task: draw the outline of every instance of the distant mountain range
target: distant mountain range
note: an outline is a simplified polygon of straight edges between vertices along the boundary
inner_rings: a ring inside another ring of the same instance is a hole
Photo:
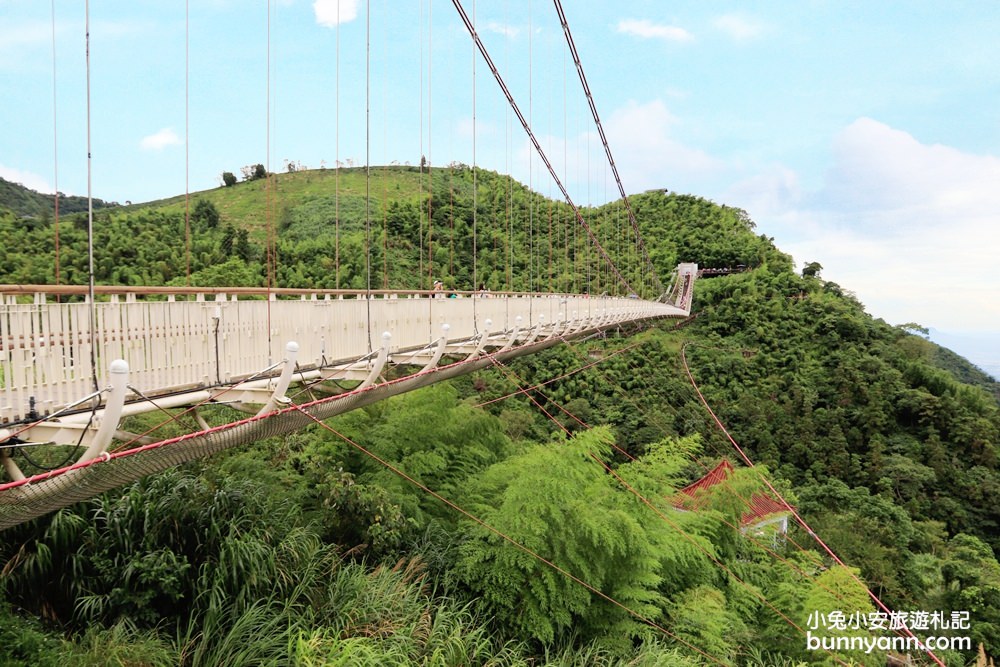
[[[930,333],[930,339],[934,342],[957,353],[970,361],[996,380],[1000,382],[1000,332],[978,332],[974,333],[952,332],[947,332],[931,328]]]
[[[55,208],[55,199],[53,194],[43,194],[19,184],[0,178],[0,205],[9,209],[19,217],[40,218],[53,215]],[[60,214],[67,214],[88,211],[88,201],[86,197],[60,194],[59,201]],[[114,202],[107,202],[100,199],[93,199],[93,206],[95,210],[119,205]]]

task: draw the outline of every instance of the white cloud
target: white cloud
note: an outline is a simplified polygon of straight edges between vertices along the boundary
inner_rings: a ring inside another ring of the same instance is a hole
[[[720,16],[713,20],[712,25],[718,30],[726,34],[733,39],[739,41],[746,41],[755,39],[761,37],[766,31],[766,26],[758,20],[739,14],[731,14],[733,13]]]
[[[480,139],[498,136],[500,129],[496,123],[479,119],[473,124],[472,117],[463,117],[454,122],[453,127],[454,135],[471,142],[473,135],[473,128],[475,128],[475,136]]]
[[[183,144],[181,140],[173,129],[168,127],[162,129],[155,133],[142,138],[140,142],[140,149],[158,151],[170,146]]]
[[[664,187],[673,190],[687,190],[692,184],[691,178],[697,176],[713,176],[726,168],[723,163],[702,150],[685,145],[672,136],[671,127],[680,123],[661,100],[655,100],[644,104],[631,101],[611,114],[604,125],[627,191],[638,191],[655,187]]]
[[[0,164],[0,177],[10,182],[20,184],[25,187],[44,194],[52,194],[55,188],[43,177],[33,173],[13,168]]]
[[[314,0],[313,7],[317,24],[326,27],[335,27],[339,24],[347,23],[357,18],[360,0]]]
[[[501,35],[508,38],[517,38],[521,32],[521,28],[504,24],[494,21],[490,21],[485,24],[485,30]]]
[[[682,43],[694,41],[694,37],[687,29],[669,25],[655,24],[645,19],[638,20],[634,19],[620,20],[617,26],[617,32],[631,35],[647,39],[660,39],[666,41]]]
[[[748,209],[766,233],[777,236],[777,244],[800,262],[819,261],[825,268],[822,276],[856,292],[871,313],[893,323],[913,321],[943,329],[995,330],[1000,322],[1000,278],[994,269],[1000,242],[1000,225],[996,225],[996,211],[1000,210],[1000,157],[970,154],[942,144],[924,144],[909,134],[869,118],[859,118],[841,131],[833,140],[832,163],[819,190],[805,193],[791,170],[774,166],[732,188],[730,201]]]
[[[8,24],[0,28],[0,44],[10,48],[21,48],[39,45],[51,45],[52,29],[50,23],[39,21],[23,22],[19,25]]]
[[[821,194],[824,205],[878,214],[887,220],[905,224],[910,229],[915,225],[937,224],[944,217],[958,221],[1000,209],[1000,157],[968,154],[941,144],[922,144],[909,134],[868,118],[860,118],[843,130],[833,141],[834,163],[828,173],[825,191]]]

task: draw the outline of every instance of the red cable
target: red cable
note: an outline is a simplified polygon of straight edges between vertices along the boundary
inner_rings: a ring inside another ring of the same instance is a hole
[[[798,522],[807,532],[838,565],[842,566],[855,581],[864,588],[867,593],[877,606],[887,613],[892,612],[867,585],[855,574],[850,569],[812,529],[796,511],[762,474],[758,473],[758,476]],[[681,349],[681,358],[688,377],[700,400],[718,427],[734,447],[749,468],[755,468],[754,463],[731,435],[711,408],[699,388],[690,370],[686,357],[686,348],[691,343],[685,343]],[[930,648],[925,648],[925,652],[941,667],[947,667],[933,652]],[[910,629],[904,624],[902,628],[908,636],[917,639]]]
[[[617,350],[605,357],[580,367],[569,372],[530,387],[519,389],[516,391],[497,398],[482,402],[473,406],[479,408],[498,402],[505,400],[519,394],[525,394],[529,391],[531,391],[586,370],[613,357],[637,347],[640,344],[636,344]]]
[[[620,602],[519,542],[450,500],[439,494],[393,465],[305,411],[298,406],[292,406],[320,426],[334,434],[362,453],[379,463],[394,473],[466,517],[552,569],[585,588],[592,593],[622,609],[640,621],[679,642],[719,665],[727,664],[688,642]]]
[[[630,351],[643,343],[639,343],[620,349],[609,356],[532,387],[524,388],[502,397],[473,406],[480,407],[523,393],[533,390],[595,366],[599,363],[619,354]],[[734,530],[740,532],[743,536],[805,578],[809,578],[809,574],[799,566],[769,548],[764,544],[751,535],[743,533],[741,528],[722,518],[723,523]],[[630,461],[637,461],[635,457],[615,443],[611,443],[612,447],[624,456]],[[843,595],[816,580],[816,584],[838,599],[843,600]],[[742,502],[748,509],[752,509],[750,502],[745,498],[726,487],[727,492]],[[608,380],[606,376],[602,373],[606,382],[615,387],[637,408],[639,407],[616,385]],[[583,422],[553,401],[548,396],[544,397],[582,424]],[[803,554],[808,554],[807,550],[789,537],[788,538]],[[698,461],[699,465],[707,471],[707,467]],[[896,630],[897,634],[904,634],[900,631]],[[511,371],[515,378],[519,378]],[[661,428],[661,432],[667,432]]]
[[[591,453],[590,456],[629,491],[651,509],[663,520],[676,530],[688,541],[731,577],[743,586],[762,602],[801,634],[806,637],[806,631],[773,605],[762,595],[756,591],[754,587],[744,581],[679,526],[664,514],[646,498],[624,480],[618,473],[599,458]],[[823,649],[840,664],[848,667],[848,663],[844,662],[830,650]]]
[[[734,525],[722,518],[723,523],[741,533],[746,538],[806,578],[810,576],[805,570],[773,551],[751,535],[743,533],[740,527]],[[615,383],[610,381],[604,373],[598,370],[605,382],[617,390],[623,397],[647,417],[651,416],[632,400],[630,396]],[[748,510],[753,508],[748,500],[726,486],[726,492],[741,502]],[[843,595],[818,581],[814,582],[839,600],[843,601]],[[812,553],[806,549],[791,537],[786,535],[786,539],[792,543],[799,551],[808,556]],[[637,460],[630,453],[612,443],[613,447],[631,461]],[[707,473],[710,469],[699,460],[695,460]],[[895,629],[897,635],[906,636],[902,630]],[[657,425],[662,433],[667,434],[667,430],[661,426]],[[580,369],[592,367],[596,364],[590,364]],[[639,345],[637,344],[624,349],[630,349]],[[569,343],[564,338],[563,343]],[[636,367],[630,364],[632,368]]]
[[[596,461],[603,467],[630,492],[631,492],[688,541],[701,551],[714,563],[749,591],[805,637],[806,632],[786,615],[774,606],[751,586],[745,582],[720,561],[679,526],[668,518],[647,499],[624,480],[609,466],[591,452],[589,456]],[[542,394],[550,402],[585,428],[590,427],[584,422],[558,403]],[[534,399],[529,396],[534,403],[554,422],[568,434],[568,430],[561,424]],[[516,374],[508,369],[500,362],[488,354],[496,367],[518,379]],[[634,461],[633,457],[612,442],[612,447]],[[844,667],[848,666],[828,649],[823,649]]]

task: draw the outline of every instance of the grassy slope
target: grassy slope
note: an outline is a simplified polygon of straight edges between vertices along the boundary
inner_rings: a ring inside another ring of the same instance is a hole
[[[347,224],[355,224],[364,216],[364,197],[369,186],[364,168],[312,170],[274,175],[271,180],[244,181],[231,186],[191,193],[190,200],[204,199],[215,205],[219,211],[222,223],[250,230],[253,238],[263,238],[269,223],[277,226],[287,221],[291,211],[300,206],[326,204],[332,209],[339,193],[341,200],[341,218]],[[370,186],[372,216],[378,220],[383,202],[394,201],[418,202],[427,187],[428,176],[411,167],[374,167],[371,172]],[[168,213],[183,213],[185,209],[185,197],[181,195],[172,198],[144,203],[130,208],[156,208]]]

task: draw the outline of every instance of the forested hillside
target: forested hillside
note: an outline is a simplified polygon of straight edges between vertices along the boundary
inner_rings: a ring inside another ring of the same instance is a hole
[[[55,197],[50,194],[43,194],[20,185],[0,178],[0,208],[8,209],[19,217],[39,220],[45,225],[55,217]],[[70,214],[80,212],[86,212],[88,208],[87,197],[68,195],[60,193],[59,198],[59,209],[61,214]],[[95,210],[118,205],[98,199],[93,199],[93,206]]]
[[[3,533],[0,557],[6,600],[0,612],[0,663],[15,665],[748,665],[885,665],[885,652],[810,650],[804,633],[814,614],[875,612],[857,576],[894,611],[969,612],[972,643],[1000,656],[1000,472],[998,387],[963,361],[907,329],[872,318],[852,295],[812,270],[803,277],[743,211],[687,195],[650,190],[631,199],[653,262],[664,278],[678,261],[747,270],[697,282],[693,319],[616,332],[385,401],[294,434],[190,464]],[[568,209],[496,174],[477,172],[460,166],[430,172],[404,168],[374,170],[369,203],[361,170],[299,172],[199,193],[190,199],[190,242],[185,249],[184,198],[98,213],[98,281],[131,284],[265,284],[268,238],[276,234],[276,285],[364,288],[366,237],[370,240],[376,287],[427,288],[436,276],[458,289],[473,289],[473,270],[491,289],[603,291],[622,290],[572,224]],[[53,228],[1,213],[0,283],[52,282],[54,261]],[[808,531],[793,525],[785,538],[772,529],[739,530],[750,498],[766,491],[761,474],[783,494],[848,567],[834,563]],[[631,284],[646,284],[621,205],[612,203],[584,214]],[[85,279],[82,221],[71,217],[61,229],[63,282]],[[726,458],[738,469],[686,511],[677,510],[678,491]],[[749,469],[698,398],[684,362],[708,403],[757,467]],[[966,665],[972,651],[936,653],[948,666]]]

